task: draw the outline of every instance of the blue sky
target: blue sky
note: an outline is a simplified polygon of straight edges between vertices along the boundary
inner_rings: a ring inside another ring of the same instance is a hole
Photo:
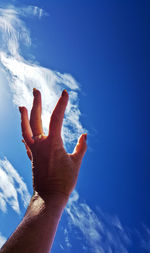
[[[66,88],[70,95],[70,102],[66,112],[62,134],[66,148],[70,153],[80,133],[88,131],[88,149],[81,168],[77,186],[63,214],[53,247],[52,252],[125,253],[133,253],[150,252],[150,206],[149,202],[150,188],[150,149],[149,145],[150,141],[150,77],[149,73],[150,59],[150,14],[150,1],[116,1],[95,1],[72,1],[66,0],[40,1],[22,0],[20,1],[1,1],[0,10],[0,128],[0,246],[14,230],[24,215],[32,190],[31,167],[21,140],[20,117],[17,106],[26,105],[30,110],[32,102],[32,88],[35,87],[41,90],[43,97],[43,117],[44,127],[46,133],[50,114],[62,90]]]

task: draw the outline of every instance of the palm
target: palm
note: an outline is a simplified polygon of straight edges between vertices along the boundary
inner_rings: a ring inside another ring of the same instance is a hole
[[[33,157],[33,185],[35,190],[39,192],[46,192],[44,193],[53,192],[59,192],[63,193],[67,195],[71,193],[76,183],[78,174],[75,168],[77,165],[70,154],[67,154],[63,146],[58,144],[57,148],[51,147],[51,145],[49,145],[49,141],[48,138],[47,138],[38,143],[34,146]]]

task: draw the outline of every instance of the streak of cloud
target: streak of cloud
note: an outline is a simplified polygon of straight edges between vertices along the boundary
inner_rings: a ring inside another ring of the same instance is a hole
[[[6,157],[4,160],[0,160],[0,209],[4,212],[8,211],[7,210],[7,204],[9,204],[13,210],[19,214],[20,213],[20,209],[18,197],[20,197],[20,198],[23,203],[24,207],[27,207],[28,204],[30,199],[30,195],[28,191],[27,187],[23,180],[18,173],[14,168],[10,162],[9,162]]]
[[[150,229],[147,225],[143,224],[141,229],[136,231],[136,236],[137,234],[136,242],[137,240],[139,242],[139,246],[138,244],[139,248],[143,251],[144,249],[144,252],[150,252]]]
[[[80,203],[78,194],[75,190],[70,199],[66,208],[67,213],[69,218],[69,224],[67,229],[70,233],[64,233],[67,235],[66,242],[67,240],[67,245],[71,246],[71,236],[69,239],[68,235],[71,235],[71,230],[77,229],[79,234],[83,237],[86,244],[82,246],[85,252],[90,248],[90,252],[99,253],[128,253],[128,247],[130,244],[130,239],[127,233],[123,227],[117,216],[111,216],[103,213],[99,208],[98,215],[85,203]]]
[[[6,241],[7,240],[0,232],[0,249]]]
[[[28,30],[26,28],[23,21],[19,19],[17,10],[16,10],[13,8],[8,9],[4,9],[0,8],[0,25],[1,35],[2,41],[0,45],[0,51],[5,53],[10,56],[10,55],[16,58],[21,60],[19,42],[20,40],[24,45],[28,46],[32,43],[31,42]]]
[[[48,15],[43,9],[38,7],[39,6],[28,6],[23,8],[17,9],[20,14],[23,15],[27,16],[29,15],[33,16],[32,15],[37,17],[40,18],[44,16],[48,16]]]

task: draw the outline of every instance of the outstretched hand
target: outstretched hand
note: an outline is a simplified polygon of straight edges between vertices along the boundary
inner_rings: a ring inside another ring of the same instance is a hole
[[[28,156],[32,162],[33,184],[34,192],[36,192],[42,197],[49,198],[52,194],[56,195],[55,194],[66,197],[68,198],[75,186],[77,181],[78,175],[82,160],[87,148],[86,141],[87,134],[82,134],[79,139],[77,144],[72,154],[68,154],[64,148],[63,142],[61,136],[61,130],[65,111],[69,98],[68,94],[66,90],[63,91],[61,96],[51,116],[49,127],[49,132],[47,136],[43,134],[42,122],[41,117],[42,108],[41,103],[41,94],[39,90],[33,89],[33,93],[34,99],[29,122],[27,109],[24,107],[19,107],[21,115],[21,121],[22,133]]]

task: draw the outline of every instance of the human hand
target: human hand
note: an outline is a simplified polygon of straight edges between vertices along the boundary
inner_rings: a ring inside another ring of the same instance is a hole
[[[42,106],[41,105],[41,94],[39,90],[33,89],[34,100],[29,122],[27,109],[24,107],[19,107],[21,115],[21,121],[22,133],[28,156],[32,162],[33,184],[34,192],[37,192],[41,197],[45,197],[48,199],[51,195],[56,194],[68,198],[75,186],[77,181],[78,175],[82,160],[87,148],[86,140],[87,134],[82,134],[79,139],[77,144],[72,154],[68,154],[64,148],[63,143],[61,136],[61,131],[64,115],[65,110],[68,102],[69,97],[66,90],[63,91],[61,96],[53,112],[50,120],[48,137],[44,135],[43,132],[41,117]]]

